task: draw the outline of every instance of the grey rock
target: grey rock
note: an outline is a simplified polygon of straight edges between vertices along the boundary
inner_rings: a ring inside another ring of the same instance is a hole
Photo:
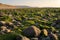
[[[32,37],[36,37],[40,35],[41,31],[40,29],[35,26],[30,26],[32,27],[29,27],[24,30],[23,29],[23,33],[25,36]]]

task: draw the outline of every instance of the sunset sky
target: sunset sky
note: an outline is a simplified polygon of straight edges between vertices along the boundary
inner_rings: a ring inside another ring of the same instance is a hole
[[[60,0],[0,0],[0,3],[12,5],[23,5],[35,7],[60,7]]]

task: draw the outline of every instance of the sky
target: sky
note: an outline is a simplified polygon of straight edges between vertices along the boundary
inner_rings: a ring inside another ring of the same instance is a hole
[[[60,7],[60,0],[0,0],[0,3],[12,5],[23,5],[35,7]]]

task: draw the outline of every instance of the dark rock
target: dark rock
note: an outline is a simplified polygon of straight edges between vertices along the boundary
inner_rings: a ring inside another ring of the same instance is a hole
[[[23,34],[26,36],[31,37],[36,37],[40,35],[41,31],[40,29],[35,26],[31,26],[31,27],[26,28],[28,29],[23,30]]]
[[[13,21],[12,23],[16,26],[20,26],[22,24],[18,21]]]
[[[60,28],[60,20],[57,20],[55,21],[50,25],[56,28]]]
[[[46,36],[41,36],[37,39],[40,40],[50,40],[50,37],[49,36],[45,37]]]
[[[38,40],[38,38],[31,38],[31,40]]]
[[[58,36],[55,34],[51,33],[50,35],[49,33],[50,40],[58,40]]]
[[[0,31],[0,34],[6,34],[2,31]]]
[[[5,26],[8,28],[6,29],[10,29],[13,30],[14,28],[14,27],[13,23],[5,23]]]
[[[56,24],[60,23],[60,19],[58,20],[55,21]]]
[[[16,40],[30,40],[30,39],[24,36],[20,35],[19,34],[16,38]]]
[[[49,35],[48,37],[43,37],[42,40],[50,40],[50,39]]]
[[[52,31],[51,27],[50,29],[47,29],[48,33],[48,34],[52,32]]]

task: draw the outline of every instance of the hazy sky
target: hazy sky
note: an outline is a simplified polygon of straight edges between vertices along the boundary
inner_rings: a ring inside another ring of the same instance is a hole
[[[60,0],[0,0],[0,3],[8,4],[13,5],[24,5],[36,7],[60,7]]]

